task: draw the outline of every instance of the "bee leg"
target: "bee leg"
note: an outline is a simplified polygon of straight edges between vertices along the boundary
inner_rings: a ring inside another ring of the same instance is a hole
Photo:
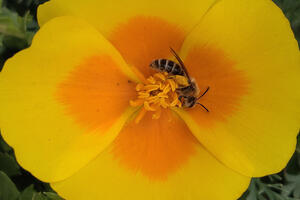
[[[178,97],[178,100],[182,103],[183,103],[185,96],[182,96],[182,95]]]
[[[187,106],[185,105],[186,103],[186,99],[189,97],[182,95],[181,94],[178,98],[181,103],[182,107],[183,107]]]

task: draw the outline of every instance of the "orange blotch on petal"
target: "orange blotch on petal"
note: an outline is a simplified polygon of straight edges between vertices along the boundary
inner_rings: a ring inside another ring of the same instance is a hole
[[[141,173],[146,176],[151,180],[162,181],[166,179],[169,175],[173,173],[185,164],[188,160],[195,152],[195,145],[199,145],[198,141],[193,136],[183,121],[176,116],[173,112],[165,108],[160,114],[160,118],[158,120],[152,119],[152,115],[148,113],[144,117],[138,124],[132,121],[127,125],[124,128],[113,143],[113,153],[116,160],[118,160],[122,166],[126,167],[132,171],[137,173]]]
[[[129,100],[135,97],[135,84],[126,77],[112,58],[107,55],[97,55],[87,59],[72,71],[70,73],[66,79],[59,85],[57,92],[57,98],[59,102],[65,106],[67,114],[73,117],[78,124],[90,131],[94,131],[96,129],[100,131],[104,131],[111,127],[111,126],[121,115],[129,105]]]
[[[170,47],[171,47],[178,51],[180,49],[186,35],[183,30],[178,27],[177,26],[157,17],[150,17],[139,16],[132,18],[126,23],[118,25],[114,30],[110,36],[109,39],[113,45],[117,48],[124,58],[128,64],[138,68],[147,78],[151,74],[151,70],[149,66],[152,61],[156,59],[163,58],[167,58],[171,56]]]
[[[187,109],[188,112],[200,126],[208,128],[218,121],[226,121],[226,118],[232,116],[238,109],[242,97],[248,93],[248,88],[249,82],[244,72],[240,70],[235,69],[235,63],[223,54],[225,53],[220,50],[205,46],[201,47],[197,47],[190,50],[184,62],[191,76],[194,77],[200,90],[200,95],[210,86],[209,90],[198,102],[204,105],[209,110],[208,114],[200,105],[196,105],[193,109]]]

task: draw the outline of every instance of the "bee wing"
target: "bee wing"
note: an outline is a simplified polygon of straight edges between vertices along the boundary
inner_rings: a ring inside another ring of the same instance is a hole
[[[181,66],[184,71],[184,72],[187,77],[190,83],[190,77],[186,68],[183,62],[179,56],[171,46],[170,49],[171,52],[177,60]]]

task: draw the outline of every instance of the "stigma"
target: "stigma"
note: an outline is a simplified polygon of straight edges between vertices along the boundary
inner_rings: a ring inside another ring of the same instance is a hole
[[[146,79],[143,83],[139,83],[136,85],[137,99],[129,101],[131,106],[136,107],[142,106],[141,110],[140,110],[135,119],[135,123],[139,123],[142,118],[144,117],[147,112],[151,112],[152,116],[152,119],[159,119],[162,111],[162,109],[166,109],[172,107],[182,107],[182,103],[178,100],[178,95],[176,92],[178,85],[173,79],[169,78],[168,73],[165,72],[161,73],[156,73]]]

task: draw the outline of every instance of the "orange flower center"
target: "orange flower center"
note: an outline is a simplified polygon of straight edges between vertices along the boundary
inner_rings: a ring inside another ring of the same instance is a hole
[[[178,94],[177,96],[176,89],[178,88],[178,84],[172,79],[168,77],[168,73],[164,73],[157,73],[147,79],[145,83],[141,83],[137,84],[136,89],[138,96],[136,100],[131,100],[130,105],[135,107],[143,105],[143,107],[137,116],[134,122],[138,123],[143,117],[147,111],[153,112],[152,119],[159,119],[161,114],[161,108],[177,107],[181,107],[181,103],[178,99]]]

